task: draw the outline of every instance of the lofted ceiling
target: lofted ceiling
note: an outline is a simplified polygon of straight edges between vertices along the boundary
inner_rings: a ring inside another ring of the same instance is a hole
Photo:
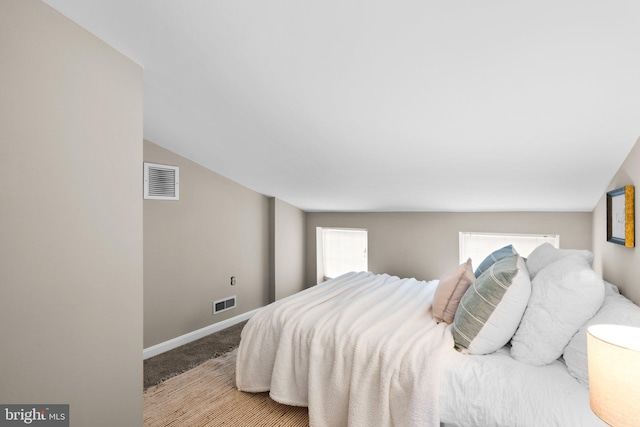
[[[44,0],[48,4],[144,67],[144,137],[258,192],[278,198],[307,211],[591,211],[640,135],[640,2],[629,0],[569,0],[515,1],[511,0],[407,1],[324,0],[320,1],[278,0]]]

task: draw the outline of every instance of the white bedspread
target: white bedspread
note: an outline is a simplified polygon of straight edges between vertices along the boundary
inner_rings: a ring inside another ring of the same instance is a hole
[[[508,348],[504,348],[495,353],[483,356],[464,355],[452,350],[445,357],[442,367],[441,395],[440,399],[442,420],[447,426],[452,425],[463,427],[492,426],[497,427],[607,427],[592,411],[589,406],[589,390],[569,374],[562,360],[557,360],[548,365],[538,367],[519,362],[511,358]]]
[[[309,407],[310,425],[315,426],[439,426],[439,389],[442,355],[454,346],[447,324],[437,324],[431,315],[431,304],[438,281],[427,282],[369,273],[349,273],[264,307],[252,317],[243,330],[237,360],[236,384],[239,390],[253,392],[269,391],[274,400],[285,404]]]

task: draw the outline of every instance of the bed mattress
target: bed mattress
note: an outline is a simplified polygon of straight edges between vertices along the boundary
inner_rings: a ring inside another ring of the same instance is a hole
[[[253,392],[269,391],[273,399],[283,404],[308,407],[312,426],[413,426],[436,426],[440,424],[462,427],[495,426],[525,426],[598,427],[607,426],[590,410],[588,389],[571,376],[561,359],[540,367],[524,364],[511,358],[508,346],[488,355],[476,356],[460,353],[454,349],[450,326],[436,322],[430,311],[438,281],[427,282],[369,273],[349,273],[266,306],[253,316],[243,330],[237,361],[236,384],[239,390]]]

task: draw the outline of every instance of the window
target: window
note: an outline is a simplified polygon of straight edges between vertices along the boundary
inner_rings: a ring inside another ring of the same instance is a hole
[[[337,277],[342,274],[353,271],[368,271],[367,250],[367,229],[329,228],[317,227],[317,240],[318,282]]]
[[[522,257],[526,257],[539,245],[547,242],[553,245],[554,247],[559,248],[559,235],[521,234],[473,233],[475,232],[459,232],[459,251],[460,263],[465,262],[468,258],[472,259],[474,265],[479,265],[489,254],[495,250],[511,244]]]

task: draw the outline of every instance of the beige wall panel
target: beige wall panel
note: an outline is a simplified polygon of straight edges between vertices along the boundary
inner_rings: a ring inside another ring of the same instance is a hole
[[[301,210],[279,199],[271,198],[270,202],[272,225],[271,231],[272,235],[272,268],[270,286],[270,295],[272,300],[277,300],[293,294],[306,288],[305,281],[305,232],[306,214]]]
[[[3,0],[0,4],[0,190],[0,325],[0,402],[4,404],[69,403],[72,426],[142,426],[142,181],[143,70],[136,64],[38,0]]]
[[[638,230],[639,225],[637,212],[639,208],[636,195],[635,222],[636,231],[635,236],[636,248],[628,248],[615,244],[606,241],[606,192],[605,192],[593,212],[593,245],[595,258],[594,263],[594,269],[602,274],[604,279],[617,285],[623,294],[640,305],[640,253],[637,248],[639,235]],[[628,185],[636,185],[636,194],[639,190],[640,180],[640,139],[636,144],[605,191],[609,191]]]
[[[153,143],[144,141],[144,161],[180,167],[180,201],[144,200],[144,348],[149,347],[265,305],[268,301],[269,279],[269,203],[268,198]],[[237,307],[212,316],[212,301],[237,295]],[[230,276],[236,276],[236,286],[230,286]]]
[[[459,232],[543,233],[560,234],[560,243],[563,248],[591,249],[591,213],[547,213],[543,212],[483,213],[391,212],[389,213],[307,213],[307,223],[306,276],[308,285],[316,284],[316,227],[348,227],[368,229],[369,261],[369,269],[376,273],[386,273],[403,277],[413,277],[424,280],[437,279],[442,274],[458,264]],[[473,260],[475,267],[482,260]]]

